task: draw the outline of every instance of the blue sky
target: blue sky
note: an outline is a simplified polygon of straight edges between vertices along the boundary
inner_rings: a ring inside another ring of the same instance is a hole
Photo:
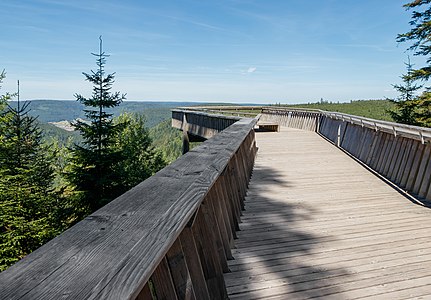
[[[410,13],[401,6],[408,1],[392,0],[181,0],[174,1],[119,0],[0,0],[1,29],[0,37],[0,69],[6,69],[7,77],[3,85],[2,92],[15,90],[16,80],[20,79],[22,99],[73,99],[74,92],[89,96],[92,89],[81,74],[95,68],[95,58],[89,54],[98,50],[98,36],[103,35],[105,51],[110,54],[106,68],[107,72],[116,72],[115,91],[126,93],[129,100],[248,102],[261,103],[292,103],[315,102],[322,98],[329,101],[345,101],[357,99],[376,99],[397,96],[391,85],[400,82],[399,76],[405,71],[404,62],[407,58],[407,44],[396,44],[396,35],[409,30]],[[411,60],[419,66],[421,62],[416,56]]]

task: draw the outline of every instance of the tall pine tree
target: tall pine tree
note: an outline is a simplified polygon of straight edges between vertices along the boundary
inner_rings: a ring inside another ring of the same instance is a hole
[[[35,118],[28,115],[28,108],[29,102],[21,103],[18,95],[17,107],[8,106],[6,110],[2,112],[2,116],[0,124],[0,261],[0,270],[4,269],[46,242],[58,233],[56,216],[57,199],[53,187],[53,180],[54,174],[51,165],[52,158],[49,154],[50,152],[42,142],[42,133],[38,126]]]
[[[105,74],[104,68],[108,55],[103,52],[102,42],[102,38],[100,37],[99,53],[91,55],[96,56],[97,70],[90,73],[83,73],[87,81],[93,84],[93,92],[91,98],[86,98],[79,94],[74,95],[79,102],[85,105],[84,113],[88,121],[77,121],[74,125],[77,130],[79,130],[83,138],[83,145],[75,145],[73,151],[73,166],[72,171],[69,175],[70,180],[81,194],[82,205],[86,208],[87,212],[91,212],[101,207],[119,195],[124,189],[118,177],[114,171],[114,166],[124,159],[122,152],[116,150],[112,147],[116,133],[122,128],[123,124],[113,124],[112,115],[105,110],[117,106],[125,99],[125,95],[118,92],[111,93],[115,73]]]

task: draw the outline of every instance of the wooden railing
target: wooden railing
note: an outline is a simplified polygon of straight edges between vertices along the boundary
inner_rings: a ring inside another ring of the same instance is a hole
[[[255,119],[241,119],[126,193],[86,218],[0,274],[0,299],[223,299],[227,297],[223,273],[228,271],[227,260],[232,258],[231,249],[234,243],[249,178],[251,174],[256,152],[254,132]]]
[[[260,120],[264,122],[275,122],[282,126],[310,131],[318,131],[318,125],[319,127],[321,113],[317,110],[291,109],[285,109],[266,107],[262,107],[261,117]]]
[[[310,109],[299,109],[268,106],[253,107],[254,110],[261,110],[260,121],[267,122],[274,122],[282,126],[317,132],[373,170],[378,174],[418,200],[431,205],[431,128],[426,128],[383,121],[341,113]],[[250,109],[250,107],[238,107],[227,106],[218,109],[226,112],[244,109]]]
[[[431,201],[431,129],[388,122],[344,114],[329,112],[323,112],[318,132],[381,175],[402,189],[420,200]]]
[[[209,113],[205,111],[195,111],[187,109],[172,109],[172,127],[182,130],[190,134],[201,138],[208,139],[214,136],[218,133],[241,119],[240,117],[222,115],[220,114]]]

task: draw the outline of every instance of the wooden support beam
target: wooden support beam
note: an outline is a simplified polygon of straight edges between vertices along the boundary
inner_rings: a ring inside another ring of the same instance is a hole
[[[149,282],[147,282],[144,287],[139,294],[136,299],[137,300],[153,300],[153,294],[152,296],[151,291],[149,286]]]
[[[173,281],[168,263],[166,257],[164,257],[155,271],[152,276],[152,280],[154,287],[157,299],[160,300],[177,300],[178,298],[176,292],[175,286]]]
[[[182,249],[180,240],[177,239],[166,254],[167,261],[170,269],[173,281],[178,299],[191,300],[195,300],[197,299],[195,295],[191,278],[184,255]]]
[[[202,267],[202,263],[200,259],[199,254],[197,250],[195,240],[192,231],[190,227],[186,227],[183,231],[180,236],[180,240],[182,249],[187,265],[191,278],[196,299],[200,299],[205,300],[210,299],[210,296],[205,279]]]
[[[227,293],[222,269],[212,234],[212,228],[208,226],[205,220],[205,216],[203,210],[199,209],[194,223],[192,229],[200,259],[202,263],[204,273],[208,289],[211,299],[227,299]]]
[[[186,130],[183,130],[182,141],[182,153],[183,155],[189,152],[190,147],[190,143],[188,134]]]

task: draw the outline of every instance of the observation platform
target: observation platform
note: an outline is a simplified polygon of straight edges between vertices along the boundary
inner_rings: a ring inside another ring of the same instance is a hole
[[[172,111],[172,126],[182,131],[184,155],[168,166],[76,224],[0,274],[0,299],[20,300],[75,299],[201,300],[222,299],[431,299],[431,210],[424,204],[431,203],[431,129],[394,123],[328,111],[271,107],[239,107],[259,114],[240,112],[238,107],[224,107],[216,111],[213,107],[178,108]],[[262,123],[275,124],[281,132],[255,132],[254,128]],[[189,141],[207,140],[189,151]]]
[[[281,132],[256,132],[256,139],[259,150],[246,198],[240,229],[232,254],[235,260],[228,260],[230,273],[224,273],[229,299],[302,299],[315,298],[338,299],[410,299],[431,294],[431,252],[431,209],[415,204],[352,158],[314,132],[282,127]]]

